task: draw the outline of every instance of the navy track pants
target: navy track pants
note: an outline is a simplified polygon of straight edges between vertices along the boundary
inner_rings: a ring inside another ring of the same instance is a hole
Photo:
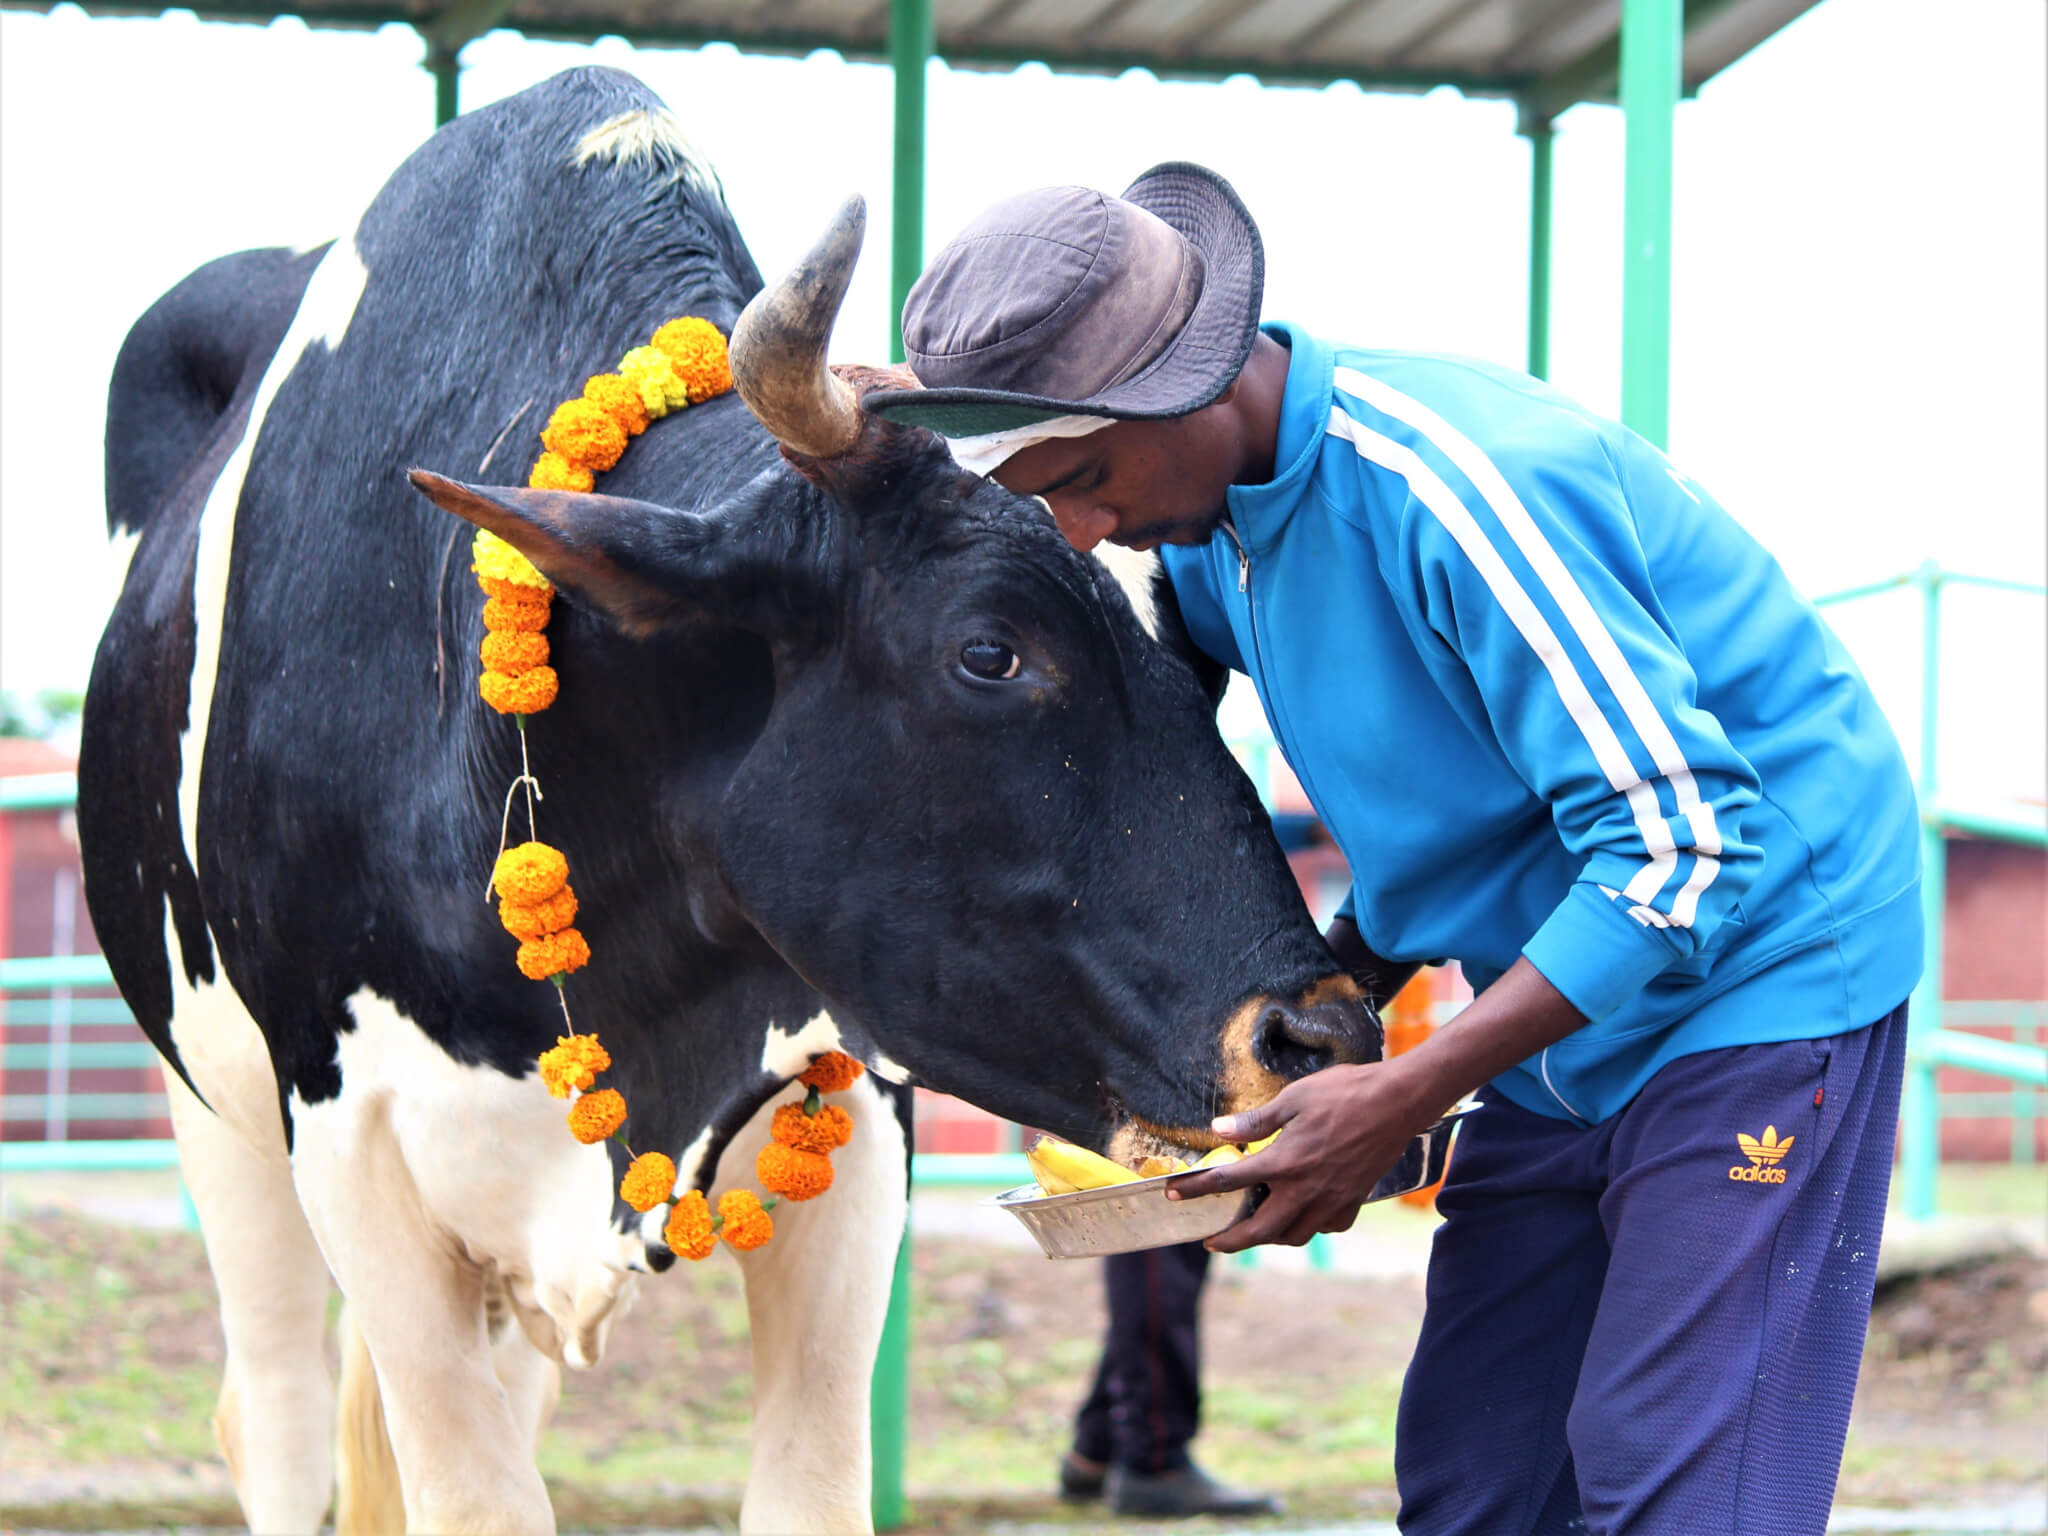
[[[1460,1129],[1427,1280],[1427,1311],[1399,1405],[1396,1458],[1401,1531],[1419,1536],[1533,1536],[1582,1531],[1598,1536],[1819,1536],[1830,1512],[1868,1321],[1895,1139],[1906,1034],[1904,1005],[1868,1028],[1830,1038],[1735,1047],[1681,1058],[1664,1067],[1626,1110],[1593,1128],[1528,1112],[1496,1095]]]
[[[1108,1324],[1101,1358],[1092,1386],[1077,1416],[1074,1449],[1084,1457],[1146,1474],[1173,1471],[1189,1463],[1187,1447],[1200,1425],[1199,1302],[1212,1255],[1198,1242],[1108,1257],[1102,1261],[1108,1304]]]

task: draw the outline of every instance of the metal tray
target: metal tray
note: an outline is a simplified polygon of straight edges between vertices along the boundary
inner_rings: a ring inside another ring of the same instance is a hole
[[[1004,1191],[986,1201],[1014,1214],[1049,1258],[1088,1258],[1197,1241],[1217,1234],[1249,1214],[1259,1200],[1263,1187],[1176,1201],[1166,1199],[1162,1191],[1174,1181],[1188,1179],[1195,1169],[1057,1196],[1042,1196],[1035,1182]],[[1374,1203],[1430,1186],[1443,1176],[1458,1121],[1482,1105],[1469,1099],[1447,1111],[1444,1117],[1412,1140],[1399,1161],[1376,1185],[1366,1203]]]

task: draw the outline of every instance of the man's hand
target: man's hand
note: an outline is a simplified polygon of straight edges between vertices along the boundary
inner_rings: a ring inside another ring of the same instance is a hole
[[[1393,1064],[1333,1066],[1292,1083],[1262,1107],[1214,1121],[1214,1128],[1232,1142],[1254,1142],[1285,1126],[1287,1132],[1267,1148],[1241,1160],[1202,1171],[1169,1187],[1168,1198],[1190,1198],[1265,1184],[1269,1193],[1252,1214],[1206,1243],[1213,1252],[1233,1252],[1266,1242],[1300,1246],[1317,1233],[1348,1230],[1376,1183],[1400,1159],[1410,1139],[1434,1122],[1446,1106],[1418,1098],[1407,1086],[1407,1074]]]
[[[1585,1022],[1572,1006],[1524,957],[1444,1029],[1398,1058],[1377,1064],[1333,1066],[1289,1084],[1264,1106],[1212,1122],[1212,1128],[1231,1142],[1250,1143],[1286,1126],[1286,1134],[1260,1153],[1175,1181],[1166,1198],[1188,1198],[1265,1184],[1269,1193],[1252,1214],[1206,1242],[1212,1252],[1233,1252],[1262,1243],[1305,1244],[1315,1233],[1348,1230],[1373,1187],[1397,1162],[1407,1143],[1455,1103],[1512,1065],[1563,1038]]]

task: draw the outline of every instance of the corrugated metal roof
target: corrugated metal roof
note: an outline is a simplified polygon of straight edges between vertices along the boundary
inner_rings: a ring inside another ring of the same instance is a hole
[[[1613,99],[1621,0],[933,0],[937,54],[958,67],[1003,67],[1039,60],[1057,69],[1101,72],[1143,67],[1163,76],[1209,78],[1248,73],[1268,82],[1318,84],[1349,79],[1369,88],[1421,90],[1448,83],[1472,94],[1519,96],[1547,114],[1584,99]],[[84,0],[88,14],[130,16],[193,8],[203,18],[257,22],[290,13],[317,27],[406,23],[450,47],[497,26],[544,38],[587,39],[616,34],[645,45],[694,45],[723,40],[748,51],[801,54],[824,48],[862,59],[886,57],[891,0],[296,0],[201,0],[191,6]],[[1693,89],[1818,2],[1814,0],[1685,0],[1684,86]],[[47,10],[50,4],[0,0],[7,8]]]

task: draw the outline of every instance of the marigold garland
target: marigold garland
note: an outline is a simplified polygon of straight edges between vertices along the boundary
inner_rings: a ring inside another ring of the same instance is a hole
[[[827,1154],[799,1149],[778,1141],[771,1141],[758,1152],[755,1166],[756,1178],[771,1192],[797,1202],[809,1200],[827,1191],[833,1182],[833,1167]]]
[[[714,1251],[717,1241],[713,1220],[704,1193],[693,1188],[678,1199],[671,1212],[664,1229],[664,1239],[673,1252],[694,1262],[700,1261]]]
[[[749,1251],[765,1245],[773,1236],[772,1219],[757,1196],[745,1189],[734,1189],[721,1194],[718,1205],[721,1227],[720,1234],[729,1245],[740,1251]]]
[[[583,1093],[573,1103],[568,1118],[569,1129],[581,1143],[594,1144],[608,1139],[622,1127],[628,1115],[624,1099],[617,1090],[606,1088]]]
[[[588,492],[654,419],[733,389],[725,337],[708,320],[686,316],[669,322],[621,358],[616,372],[589,376],[580,397],[559,403],[540,432],[543,448],[528,475],[529,489]],[[472,569],[485,596],[479,692],[489,707],[513,716],[521,734],[522,772],[512,791],[525,784],[530,828],[538,787],[525,763],[525,716],[550,707],[560,692],[546,637],[554,586],[519,550],[484,529],[473,540]],[[590,948],[573,924],[579,908],[563,854],[535,838],[500,853],[492,874],[501,924],[520,942],[515,961],[524,975],[553,981],[567,1021],[563,978],[589,962]],[[842,1052],[827,1052],[798,1077],[810,1090],[802,1102],[781,1105],[773,1117],[772,1139],[757,1157],[756,1171],[770,1191],[796,1201],[814,1197],[832,1185],[831,1152],[851,1140],[852,1118],[842,1107],[821,1105],[820,1094],[845,1090],[861,1075],[861,1064]],[[675,1195],[677,1167],[663,1152],[632,1155],[619,1185],[620,1199],[642,1213],[670,1205],[662,1235],[674,1253],[696,1261],[708,1256],[721,1238],[739,1252],[757,1249],[774,1234],[769,1202],[742,1188],[721,1195],[716,1218],[698,1188]],[[578,1033],[570,1021],[570,1032],[537,1059],[540,1078],[551,1096],[570,1099],[568,1127],[581,1143],[594,1144],[618,1136],[629,1114],[618,1090],[593,1086],[612,1060],[595,1035]]]
[[[662,1152],[643,1153],[634,1159],[621,1181],[620,1197],[635,1210],[643,1213],[669,1200],[673,1192],[677,1174],[673,1161]]]

